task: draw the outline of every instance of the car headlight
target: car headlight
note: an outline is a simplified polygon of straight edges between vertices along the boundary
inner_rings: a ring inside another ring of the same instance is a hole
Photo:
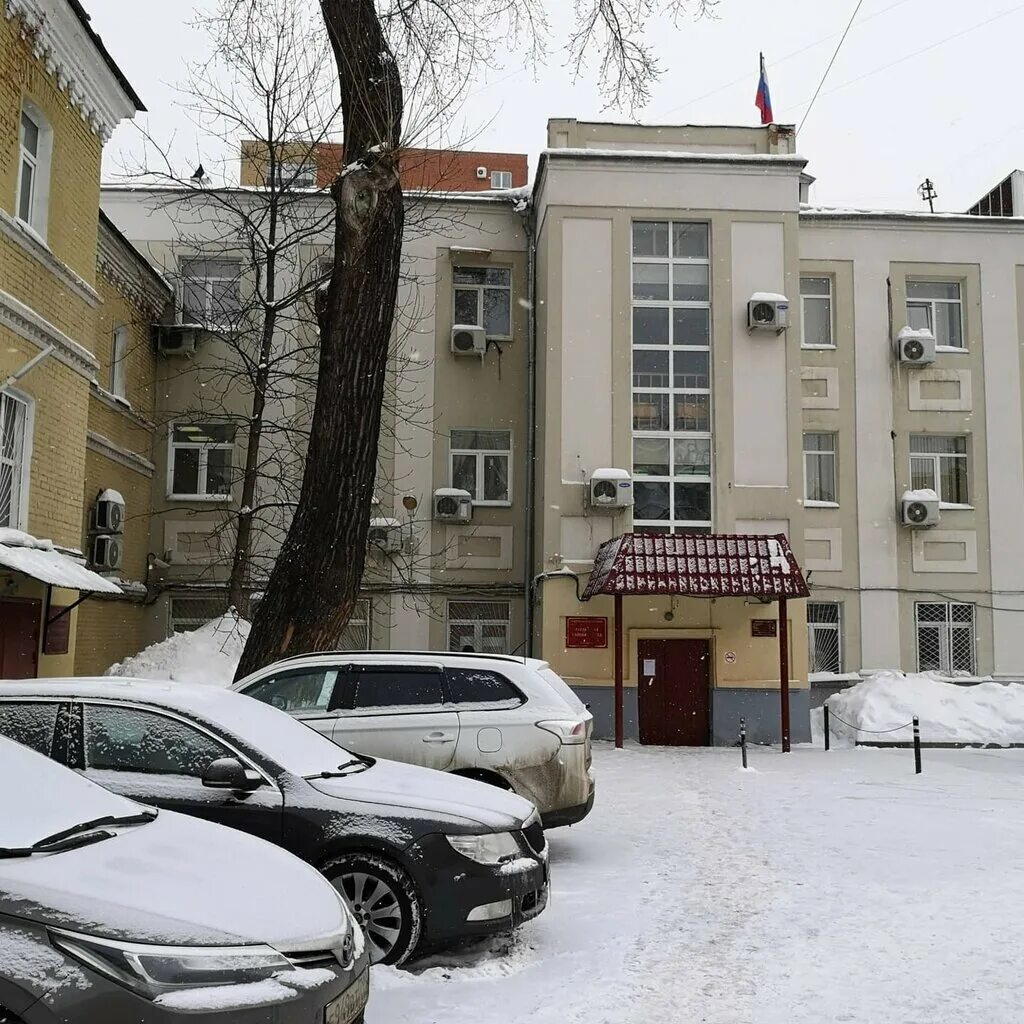
[[[186,989],[239,984],[263,980],[293,969],[293,965],[281,954],[266,945],[223,947],[186,947],[139,944],[102,939],[51,928],[49,935],[51,944],[76,960],[146,998],[153,999],[162,994]]]
[[[521,855],[523,851],[515,835],[510,832],[501,832],[476,835],[452,835],[446,836],[448,842],[457,852],[478,863],[494,865]]]

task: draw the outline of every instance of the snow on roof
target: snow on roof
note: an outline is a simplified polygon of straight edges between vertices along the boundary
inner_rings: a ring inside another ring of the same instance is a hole
[[[22,573],[49,585],[82,592],[121,594],[121,589],[117,585],[81,565],[66,555],[56,550],[52,540],[41,540],[21,531],[9,528],[0,528],[0,566]]]
[[[660,159],[672,161],[683,161],[729,163],[776,164],[786,166],[796,164],[804,166],[808,158],[794,154],[707,152],[683,150],[647,150],[640,148],[631,150],[617,149],[583,148],[564,147],[542,150],[542,157],[595,157],[605,159]]]

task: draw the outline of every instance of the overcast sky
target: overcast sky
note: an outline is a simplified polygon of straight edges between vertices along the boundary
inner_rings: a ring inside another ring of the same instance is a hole
[[[810,160],[808,170],[818,178],[811,199],[820,204],[909,209],[922,208],[915,189],[927,175],[939,188],[938,210],[964,210],[1013,168],[1024,164],[1024,106],[1020,101],[1020,40],[1024,34],[1024,3],[1007,0],[863,0],[859,14],[798,139],[798,151]],[[720,0],[717,19],[658,24],[651,33],[666,71],[639,119],[646,123],[758,124],[754,101],[758,75],[758,50],[765,52],[776,121],[800,123],[857,0]],[[188,26],[190,11],[203,5],[135,0],[126,18],[126,0],[84,0],[95,27],[150,110],[142,118],[155,138],[174,140],[182,160],[217,161],[216,145],[199,137],[177,104],[173,85],[182,81],[187,60],[204,55],[204,39]],[[548,117],[626,121],[625,112],[603,109],[592,73],[575,82],[555,48],[546,66],[532,71],[514,54],[474,90],[464,107],[465,133],[476,135],[475,148],[529,153],[532,172],[545,138]],[[122,164],[120,154],[139,151],[138,132],[123,125],[107,147],[106,174],[112,178]],[[555,30],[569,23],[572,0],[548,0]]]

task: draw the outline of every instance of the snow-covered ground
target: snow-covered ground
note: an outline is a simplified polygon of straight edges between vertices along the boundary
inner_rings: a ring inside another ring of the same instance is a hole
[[[438,958],[418,976],[388,968],[375,969],[367,1024],[505,1024],[515,1020],[537,1024],[820,1024],[900,1024],[1017,1023],[1024,1003],[1024,976],[1019,965],[1024,929],[1024,751],[925,751],[923,775],[914,776],[911,751],[797,748],[789,755],[755,747],[747,773],[739,769],[739,751],[631,747],[621,751],[596,744],[597,806],[583,824],[551,833],[553,902],[543,916],[523,929],[504,957],[485,951]]]

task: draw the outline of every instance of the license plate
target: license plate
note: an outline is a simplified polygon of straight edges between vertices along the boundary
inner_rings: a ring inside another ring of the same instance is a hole
[[[363,1010],[368,999],[369,991],[369,970],[367,969],[345,992],[326,1006],[324,1018],[325,1024],[351,1024]]]

